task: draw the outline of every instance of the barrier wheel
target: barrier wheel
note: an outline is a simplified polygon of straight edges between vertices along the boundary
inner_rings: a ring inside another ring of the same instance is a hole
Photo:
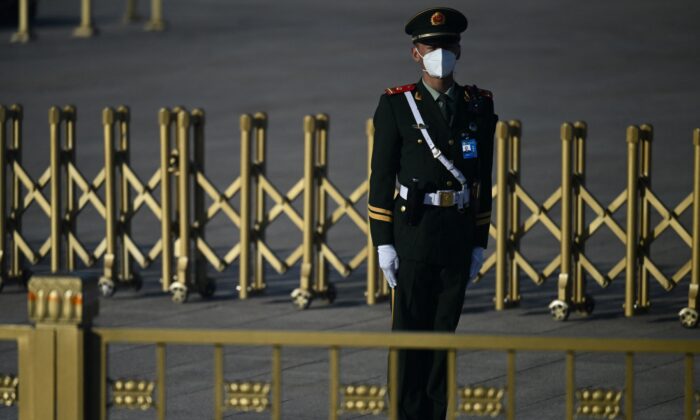
[[[584,302],[579,306],[578,311],[581,315],[588,316],[592,314],[594,310],[595,306],[595,301],[593,297],[587,294],[584,298]]]
[[[19,279],[21,287],[25,290],[28,290],[28,284],[33,274],[32,270],[24,269],[21,274]]]
[[[143,286],[143,278],[138,274],[134,274],[133,278],[131,282],[131,285],[136,292],[137,290],[137,292],[141,290]]]
[[[554,320],[559,321],[567,321],[570,311],[569,306],[566,302],[559,300],[555,300],[550,303],[549,308],[551,314]]]
[[[213,279],[207,278],[202,282],[198,283],[198,292],[202,298],[211,298],[216,291],[216,283]]]
[[[698,323],[698,314],[697,310],[687,307],[682,309],[679,313],[679,318],[682,325],[686,328],[695,328]]]
[[[310,305],[313,297],[309,291],[302,289],[298,288],[293,291],[291,295],[292,301],[298,310],[303,310],[308,309]]]
[[[115,285],[114,281],[110,279],[105,277],[101,277],[98,282],[98,286],[100,293],[103,297],[112,297],[115,292]]]
[[[327,287],[327,289],[324,293],[324,297],[326,301],[330,304],[334,303],[337,297],[337,290],[334,284],[333,283],[329,283]]]
[[[519,307],[521,302],[519,298],[517,299],[519,300],[511,300],[510,297],[506,296],[504,299],[504,306],[507,308],[514,308]]]
[[[171,299],[175,303],[181,304],[186,302],[188,298],[188,290],[187,286],[177,282],[170,285],[170,291],[172,295]]]

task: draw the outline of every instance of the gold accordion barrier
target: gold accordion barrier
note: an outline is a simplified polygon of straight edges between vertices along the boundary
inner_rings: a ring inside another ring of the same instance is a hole
[[[52,273],[102,264],[103,272],[99,287],[103,295],[110,296],[118,285],[140,287],[142,280],[134,265],[146,270],[160,259],[162,291],[170,292],[175,302],[185,302],[192,290],[207,298],[215,292],[216,283],[206,275],[210,267],[220,272],[237,263],[239,297],[243,299],[265,290],[266,267],[282,274],[297,265],[300,271],[299,287],[291,292],[293,304],[304,310],[318,297],[332,302],[338,293],[330,278],[331,269],[344,278],[366,264],[366,302],[371,305],[389,296],[389,290],[379,273],[376,253],[369,238],[368,221],[361,207],[368,192],[367,177],[346,196],[328,177],[329,118],[325,113],[303,118],[303,176],[284,192],[267,176],[267,117],[263,112],[240,117],[240,175],[220,189],[208,178],[205,169],[205,112],[200,109],[161,109],[158,114],[160,133],[160,161],[149,178],[142,180],[132,168],[130,153],[130,110],[125,106],[103,110],[104,165],[94,179],[87,179],[78,168],[75,139],[77,112],[74,106],[52,107],[49,112],[50,166],[35,180],[23,167],[22,134],[23,111],[21,105],[0,106],[0,240],[2,282],[10,280],[28,281],[31,267],[48,257]],[[630,126],[627,131],[627,187],[608,204],[600,202],[586,187],[586,123],[564,123],[561,127],[562,158],[561,185],[541,204],[523,186],[520,170],[522,126],[518,120],[497,126],[496,183],[492,190],[497,214],[489,232],[495,239],[495,251],[487,259],[476,282],[492,271],[495,275],[495,310],[501,310],[521,302],[520,281],[523,276],[538,284],[557,274],[557,297],[549,306],[554,320],[566,320],[572,310],[588,314],[594,310],[594,300],[586,293],[588,277],[604,288],[617,279],[625,280],[624,312],[627,317],[650,308],[649,288],[652,279],[669,291],[689,277],[688,305],[678,314],[685,327],[697,326],[700,260],[700,128],[693,132],[694,175],[692,192],[673,207],[662,202],[652,188],[651,169],[652,126]],[[663,273],[652,257],[651,246],[665,232],[673,233],[690,248],[691,257],[670,273]],[[551,261],[540,271],[522,253],[521,244],[536,226],[544,227],[560,245]],[[605,273],[586,253],[587,242],[605,228],[618,240],[625,255]],[[328,238],[329,231],[347,216],[366,245],[345,261],[337,255]],[[97,212],[104,224],[104,238],[89,250],[78,236],[78,218],[88,206]],[[219,252],[206,240],[206,225],[219,215],[223,215],[240,241],[229,249]],[[283,218],[298,230],[300,241],[283,257],[274,251],[275,239],[266,232],[271,224]],[[143,211],[149,213],[160,223],[160,239],[154,243],[137,243],[132,234],[132,219]],[[44,221],[31,220],[31,224],[49,224],[50,236],[35,247],[23,234],[24,213],[35,205]],[[368,151],[367,173],[375,133],[370,120],[366,128]],[[692,212],[692,229],[688,229],[679,221],[685,212]],[[624,224],[614,217],[623,207],[626,211]]]

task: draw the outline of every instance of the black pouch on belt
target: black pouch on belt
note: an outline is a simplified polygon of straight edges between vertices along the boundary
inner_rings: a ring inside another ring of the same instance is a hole
[[[423,209],[424,191],[418,187],[418,180],[414,179],[411,183],[410,187],[408,188],[406,210],[406,221],[409,226],[413,226],[418,224]]]

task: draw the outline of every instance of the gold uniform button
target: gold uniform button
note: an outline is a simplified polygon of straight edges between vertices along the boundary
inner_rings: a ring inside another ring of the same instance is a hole
[[[406,206],[401,205],[403,206],[400,207],[400,211],[403,212],[407,211],[406,210]]]
[[[448,180],[446,183],[447,186],[449,187],[453,185],[453,182]]]
[[[448,144],[450,145],[454,145],[454,143],[455,143],[453,139],[449,139],[451,140],[448,140]]]
[[[423,140],[422,139],[418,139],[417,142],[418,144],[422,144]]]

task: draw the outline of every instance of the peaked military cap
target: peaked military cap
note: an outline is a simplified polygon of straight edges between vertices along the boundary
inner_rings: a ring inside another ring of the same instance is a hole
[[[459,41],[461,33],[467,28],[468,24],[467,18],[460,12],[451,8],[439,7],[425,10],[419,13],[409,20],[405,27],[406,34],[411,35],[413,42],[427,43],[441,41]]]

